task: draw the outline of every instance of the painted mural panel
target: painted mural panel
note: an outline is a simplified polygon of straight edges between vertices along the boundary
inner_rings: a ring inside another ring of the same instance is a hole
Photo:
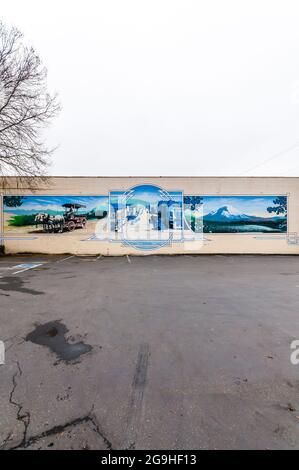
[[[56,234],[60,233],[69,234],[80,234],[87,236],[94,233],[97,221],[107,217],[108,213],[108,196],[4,196],[4,226],[5,232],[12,235],[23,234],[37,235],[42,234]]]
[[[4,213],[5,235],[12,236],[24,235],[28,237],[49,236],[61,237],[61,243],[64,247],[66,237],[76,237],[79,242],[99,241],[107,241],[129,245],[140,250],[154,250],[173,243],[190,242],[204,242],[203,233],[282,233],[287,231],[287,196],[217,196],[187,195],[180,191],[167,191],[155,185],[144,184],[133,187],[126,191],[112,190],[107,195],[89,196],[4,196]]]
[[[158,186],[145,184],[136,186],[126,191],[111,191],[109,199],[110,241],[120,241],[124,244],[128,244],[138,249],[155,249],[175,241],[182,240],[183,234],[183,195],[182,191],[174,191],[168,192]]]
[[[206,233],[233,233],[256,232],[268,233],[283,232],[287,231],[287,196],[203,196],[203,231]]]

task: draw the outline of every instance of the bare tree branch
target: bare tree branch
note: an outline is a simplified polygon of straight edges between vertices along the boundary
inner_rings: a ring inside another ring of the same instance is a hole
[[[46,81],[47,77],[47,70],[43,67],[39,58],[33,48],[27,48],[22,42],[22,33],[15,28],[8,28],[0,21],[0,176],[19,176],[32,182],[34,176],[46,177],[46,172],[52,152],[56,149],[48,149],[41,137],[42,131],[60,111],[60,106],[56,94],[50,95],[47,91]]]

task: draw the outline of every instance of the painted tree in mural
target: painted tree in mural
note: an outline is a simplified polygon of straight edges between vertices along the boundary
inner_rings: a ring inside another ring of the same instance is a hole
[[[184,203],[185,207],[188,206],[190,207],[191,211],[195,211],[197,206],[203,203],[203,198],[200,196],[196,196],[192,195],[194,196],[184,196]],[[196,217],[193,213],[193,215],[191,215],[191,225],[190,223],[191,229],[193,232],[197,231],[196,222]]]
[[[47,71],[33,48],[25,46],[22,41],[22,33],[13,27],[9,28],[0,21],[0,176],[16,175],[27,178],[27,181],[32,181],[31,177],[45,175],[50,156],[53,151],[44,144],[41,133],[44,127],[48,125],[52,119],[58,112],[60,108],[56,95],[49,94],[46,85]]]
[[[278,215],[283,215],[285,216],[280,225],[281,230],[282,229],[286,229],[287,223],[287,197],[285,196],[279,196],[273,200],[273,202],[274,206],[269,206],[266,210],[270,213],[275,213]]]
[[[197,205],[201,204],[203,202],[203,198],[200,196],[184,196],[184,203],[185,205],[189,205],[191,210],[195,210]]]
[[[7,207],[19,207],[23,204],[24,198],[23,196],[4,196],[3,199],[4,205]]]

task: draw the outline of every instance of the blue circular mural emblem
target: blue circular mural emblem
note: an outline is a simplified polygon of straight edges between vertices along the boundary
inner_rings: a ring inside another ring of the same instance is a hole
[[[181,195],[171,194],[158,186],[145,184],[136,186],[119,194],[118,198],[117,213],[117,230],[121,235],[121,240],[124,245],[131,246],[139,250],[155,250],[170,244],[173,238],[173,207],[176,206],[176,211],[181,210]]]

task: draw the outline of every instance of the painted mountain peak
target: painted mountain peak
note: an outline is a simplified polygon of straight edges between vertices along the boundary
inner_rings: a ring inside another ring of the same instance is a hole
[[[284,216],[277,216],[261,217],[247,214],[241,212],[237,209],[231,205],[225,205],[215,210],[210,212],[204,216],[204,219],[207,220],[219,222],[240,221],[246,221],[246,222],[250,221],[275,220],[284,218]]]
[[[278,214],[273,217],[268,209],[269,215],[265,213],[265,209],[267,210],[267,204],[272,201],[265,200],[265,207],[260,206],[258,210],[266,215],[262,215],[247,213],[247,207],[242,207],[242,200],[236,198],[236,201],[242,208],[239,209],[230,204],[224,204],[214,210],[211,210],[203,216],[204,227],[203,230],[207,233],[223,233],[228,232],[232,233],[237,232],[285,232],[287,228],[287,223],[286,214]],[[252,204],[252,210],[255,209],[254,204]]]
[[[213,220],[218,221],[225,220],[223,221],[230,220],[242,220],[247,219],[252,217],[248,215],[243,213],[242,213],[237,209],[231,205],[224,205],[214,211],[212,211],[204,216],[206,220]]]

